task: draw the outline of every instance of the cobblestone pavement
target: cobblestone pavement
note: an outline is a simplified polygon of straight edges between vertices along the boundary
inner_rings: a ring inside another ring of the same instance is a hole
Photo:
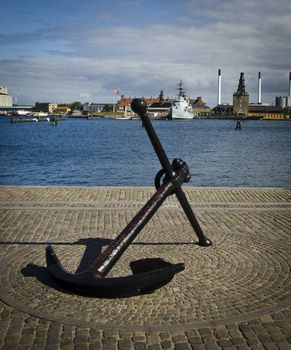
[[[46,269],[45,258],[45,246],[50,242],[66,268],[71,271],[80,271],[88,266],[102,249],[119,233],[154,192],[154,188],[64,187],[20,187],[0,186],[0,317],[0,349],[137,349],[178,349],[291,349],[291,190],[286,189],[210,188],[186,188],[185,192],[204,232],[215,243],[210,247],[201,247],[195,244],[196,237],[174,196],[169,197],[118,262],[110,274],[116,276],[132,274],[129,265],[131,261],[146,258],[161,258],[172,263],[184,262],[185,270],[176,275],[168,284],[148,294],[116,299],[103,299],[70,294],[58,287],[51,279]]]

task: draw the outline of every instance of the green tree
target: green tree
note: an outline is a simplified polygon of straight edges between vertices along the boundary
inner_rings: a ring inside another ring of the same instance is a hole
[[[113,111],[113,106],[109,104],[105,104],[107,105],[104,105],[103,110],[105,112],[109,112]]]
[[[72,110],[76,109],[81,110],[83,109],[82,103],[78,101],[73,101],[75,102],[71,103],[71,108]]]

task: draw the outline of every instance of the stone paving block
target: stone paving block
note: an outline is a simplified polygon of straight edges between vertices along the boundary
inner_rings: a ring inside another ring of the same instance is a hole
[[[102,350],[102,344],[100,343],[92,343],[94,344],[89,344],[89,350]]]
[[[217,350],[222,348],[215,342],[213,343],[205,344],[205,350]],[[194,348],[195,350],[195,347]]]
[[[278,342],[276,343],[277,347],[281,350],[291,350],[291,344],[286,341],[282,341],[284,342]]]
[[[122,340],[118,340],[118,349],[121,350],[128,350],[133,349],[133,342],[129,340],[121,339]]]
[[[187,343],[183,342],[179,343],[175,343],[175,350],[191,350],[191,346]]]
[[[135,350],[146,350],[147,348],[146,342],[143,342],[137,341],[133,343],[134,349]],[[163,341],[161,344],[162,349],[168,349],[167,347],[163,347]]]
[[[238,350],[248,350],[249,348],[250,347],[245,344],[239,344],[237,347]]]

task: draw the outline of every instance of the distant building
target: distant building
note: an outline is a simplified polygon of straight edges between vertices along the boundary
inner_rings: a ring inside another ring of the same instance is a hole
[[[148,109],[148,114],[150,117],[159,119],[162,118],[169,118],[170,114],[170,109],[172,105],[172,102],[169,98],[165,99],[163,95],[163,90],[161,90],[160,93],[159,97],[155,99],[156,101],[149,104]]]
[[[248,117],[253,117],[258,116],[264,119],[284,119],[283,108],[279,106],[262,105],[258,104],[252,104],[249,107]]]
[[[291,96],[278,96],[280,97],[276,97],[275,101],[275,105],[282,108],[291,107]]]
[[[155,118],[166,117],[168,113],[172,103],[173,102],[169,99],[164,99],[163,95],[163,91],[161,90],[160,94],[158,97],[154,98],[144,98],[144,99],[148,106],[148,112],[151,117]],[[121,99],[117,102],[118,110],[120,111],[124,111],[124,115],[127,116],[131,116],[134,114],[131,109],[131,104],[134,98],[121,96]]]
[[[104,103],[91,103],[87,102],[83,104],[83,112],[89,114],[93,113],[94,112],[101,112],[104,108],[106,104]]]
[[[134,98],[130,97],[126,97],[122,95],[120,100],[117,103],[118,109],[122,111],[123,109],[124,111],[125,107],[131,104]],[[160,102],[160,95],[159,97],[153,98],[145,98],[143,97],[148,106],[152,105],[153,103]]]
[[[194,116],[208,116],[210,112],[210,107],[207,106],[204,101],[203,101],[201,96],[199,96],[192,102],[191,100],[192,108]]]
[[[291,71],[289,74],[289,92],[288,96],[280,96],[276,97],[275,102],[276,106],[283,108],[286,108],[291,107]]]
[[[247,116],[248,115],[249,107],[249,94],[246,92],[245,87],[244,76],[244,72],[240,74],[239,84],[237,90],[233,95],[233,114],[236,115],[243,115]]]
[[[229,117],[233,116],[233,106],[229,104],[220,104],[213,108],[211,114],[214,116],[218,116]]]
[[[8,90],[6,86],[1,86],[0,84],[0,107],[12,107],[13,103],[13,97],[8,94]]]
[[[34,111],[39,112],[45,112],[51,114],[53,114],[55,109],[59,108],[58,107],[58,104],[52,103],[42,103],[36,102],[35,104]]]
[[[70,107],[64,106],[58,106],[57,108],[53,109],[53,113],[56,114],[64,115],[69,113],[71,109]]]

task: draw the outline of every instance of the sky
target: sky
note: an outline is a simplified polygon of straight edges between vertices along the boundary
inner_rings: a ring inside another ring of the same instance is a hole
[[[199,96],[212,108],[217,104],[218,68],[222,73],[222,103],[232,103],[232,95],[237,88],[240,72],[244,72],[246,89],[250,96],[250,102],[257,102],[258,71],[262,73],[262,102],[274,103],[276,96],[287,96],[289,89],[289,73],[291,69],[291,0],[283,0],[120,0],[0,0],[0,85],[6,85],[17,104],[32,104],[39,102],[70,103],[74,101],[105,103],[115,103],[114,88],[119,88],[122,95],[129,97],[157,97],[162,89],[165,97],[173,98],[177,93],[177,84],[182,80],[188,97],[195,98]]]

